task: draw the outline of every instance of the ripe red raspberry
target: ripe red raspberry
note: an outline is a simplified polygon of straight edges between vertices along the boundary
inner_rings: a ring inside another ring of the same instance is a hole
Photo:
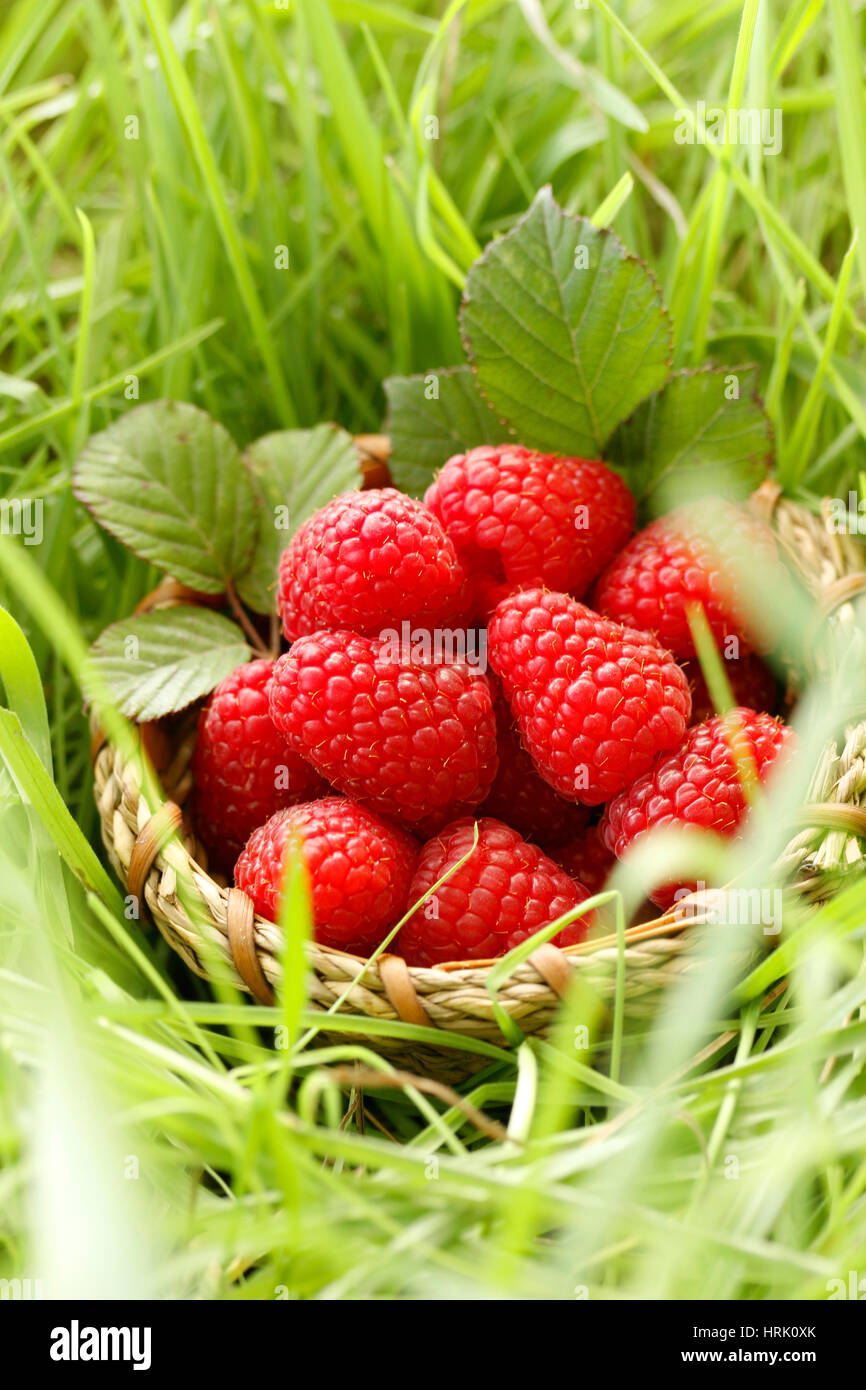
[[[773,712],[778,702],[778,688],[775,676],[770,668],[755,654],[746,654],[724,661],[724,669],[734,700],[737,705],[758,711]],[[715,716],[716,711],[698,661],[683,661],[681,665],[689,681],[692,698],[692,713],[690,724],[695,725]]]
[[[734,835],[748,812],[741,776],[741,769],[753,768],[761,782],[765,781],[781,751],[796,746],[793,731],[769,715],[738,707],[725,716],[716,716],[691,729],[678,748],[658,760],[654,767],[611,801],[600,824],[606,846],[621,859],[637,838],[651,829],[674,826],[695,827],[728,836]],[[676,886],[665,885],[651,893],[653,901],[664,907],[672,903]]]
[[[754,573],[754,555],[772,567],[775,588],[787,585],[771,531],[746,511],[716,498],[709,504],[682,507],[653,522],[634,537],[601,575],[595,593],[595,607],[604,615],[653,633],[677,657],[690,657],[696,653],[687,617],[688,604],[701,604],[717,644],[727,657],[726,639],[737,638],[736,654],[767,645],[756,625],[754,592],[749,593]]]
[[[421,503],[391,488],[345,493],[315,513],[297,532],[280,559],[278,606],[288,641],[321,629],[350,629],[368,635],[412,617],[420,625],[457,620],[466,608],[466,580],[453,546],[439,522]]]
[[[551,852],[551,857],[593,895],[601,891],[617,860],[605,844],[598,825],[591,825],[573,838]]]
[[[439,664],[414,661],[393,642],[372,640],[347,631],[316,633],[298,640],[277,663],[271,688],[270,715],[296,751],[306,757],[330,783],[355,799],[394,819],[415,823],[459,805],[476,806],[485,796],[497,771],[496,732],[491,690],[485,677],[462,663]]]
[[[419,900],[468,852],[470,857],[408,920],[397,938],[398,948],[409,964],[428,966],[459,960],[481,960],[500,956],[544,926],[587,899],[588,893],[536,846],[522,839],[512,828],[493,818],[478,820],[478,842],[473,851],[474,820],[467,818],[451,823],[423,847],[409,893],[409,903]],[[573,945],[584,938],[588,923],[579,918],[553,938],[557,946]]]
[[[425,495],[426,505],[439,517],[468,573],[475,579],[480,611],[486,612],[515,588],[543,585],[579,596],[634,531],[635,502],[622,480],[601,462],[542,454],[517,445],[481,446],[449,460]]]
[[[298,839],[309,878],[315,939],[324,945],[368,957],[406,910],[410,886],[420,847],[412,837],[390,825],[374,813],[342,797],[329,797],[279,812],[253,832],[235,866],[235,884],[250,896],[258,913],[273,922],[277,919],[286,851],[292,836]]]
[[[609,621],[567,596],[538,589],[515,594],[499,604],[488,630],[489,661],[501,680],[525,744],[539,773],[563,796],[591,805],[605,801],[648,769],[658,754],[676,746],[684,736],[691,705],[686,677],[670,656],[648,635]]]
[[[201,711],[191,768],[195,787],[194,799],[196,828],[219,868],[229,871],[251,831],[278,810],[323,794],[326,787],[310,763],[291,749],[269,715],[269,689],[275,662],[263,659],[251,661],[237,668],[217,686]]]
[[[499,768],[489,793],[480,810],[483,815],[504,821],[526,838],[547,849],[577,834],[587,822],[589,813],[586,809],[563,797],[538,775],[528,752],[523,747],[507,702],[501,697],[495,700]]]

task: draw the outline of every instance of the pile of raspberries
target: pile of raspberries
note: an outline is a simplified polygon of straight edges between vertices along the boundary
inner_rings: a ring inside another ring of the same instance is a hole
[[[744,510],[714,498],[710,513],[682,507],[636,533],[635,501],[620,477],[599,461],[554,456],[509,445],[477,448],[447,461],[421,503],[389,487],[343,494],[314,514],[295,534],[279,563],[278,606],[288,650],[276,660],[252,659],[220,683],[201,712],[193,761],[195,824],[213,863],[251,897],[259,914],[276,921],[287,853],[301,853],[309,880],[316,940],[366,959],[405,916],[390,949],[418,966],[494,958],[569,912],[573,918],[554,939],[559,946],[580,942],[590,923],[573,912],[601,888],[615,859],[655,826],[700,827],[731,837],[743,826],[749,777],[763,780],[793,735],[773,714],[779,696],[775,678],[761,657],[770,644],[743,584],[742,554],[759,555],[781,585],[787,579],[770,532]],[[716,718],[696,657],[689,614],[700,609],[716,642],[738,707],[731,716]],[[682,884],[657,888],[652,901],[665,908]]]

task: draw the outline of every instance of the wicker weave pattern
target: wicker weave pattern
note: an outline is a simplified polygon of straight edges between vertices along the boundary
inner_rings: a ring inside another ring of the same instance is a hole
[[[866,592],[866,559],[862,548],[849,535],[834,533],[829,527],[830,508],[825,500],[821,518],[792,503],[780,500],[777,486],[767,482],[752,499],[756,510],[770,520],[785,554],[839,631],[862,646],[862,635],[856,629],[855,601]],[[792,839],[778,861],[779,872],[786,877],[799,877],[818,897],[828,892],[832,879],[864,867],[863,839],[842,829],[807,827]],[[866,696],[862,708],[846,727],[842,750],[834,743],[826,745],[810,784],[807,802],[866,811],[866,708]],[[816,643],[815,664],[822,674],[827,674],[824,655]]]
[[[217,884],[202,865],[207,862],[187,823],[178,836],[165,842],[190,790],[191,736],[182,740],[161,775],[170,809],[147,806],[134,769],[96,731],[94,745],[95,792],[105,846],[118,877],[133,893],[137,888],[160,932],[194,972],[208,974],[202,955],[202,933],[237,984],[265,1001],[279,978],[280,933],[274,924],[236,910],[243,895]],[[339,1011],[381,1020],[427,1021],[430,1026],[505,1046],[487,987],[487,966],[392,969],[393,956],[370,966],[356,983],[363,964],[355,957],[314,944],[309,948],[311,1007],[326,1013],[352,985]],[[819,519],[780,498],[774,486],[767,483],[752,499],[756,511],[771,519],[783,548],[816,594],[826,594],[836,622],[851,620],[851,599],[866,582],[861,551],[846,537],[831,535]],[[549,945],[515,970],[499,991],[498,1003],[526,1035],[542,1033],[550,1026],[558,1003],[557,983],[576,968],[604,1000],[613,996],[617,947],[609,939],[561,952]],[[705,894],[650,924],[629,929],[625,939],[626,995],[631,1016],[650,1015],[663,985],[695,966],[696,929],[712,907],[712,894]],[[866,722],[852,724],[843,750],[828,746],[813,779],[811,798],[834,808],[854,807],[866,821]],[[782,871],[811,880],[813,896],[820,896],[821,874],[840,864],[863,865],[863,842],[848,828],[808,827],[794,837],[779,860]],[[370,1037],[365,1043],[413,1068],[443,1079],[456,1079],[485,1064],[486,1059],[449,1049]],[[332,1039],[342,1036],[335,1016],[322,1035]],[[549,969],[556,957],[568,959],[567,971]]]

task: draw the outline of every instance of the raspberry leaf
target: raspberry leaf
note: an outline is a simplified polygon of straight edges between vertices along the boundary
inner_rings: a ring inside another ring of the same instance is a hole
[[[90,698],[107,693],[126,717],[138,721],[154,720],[183,709],[212,690],[231,671],[251,658],[251,653],[237,626],[224,616],[199,607],[181,606],[134,616],[109,626],[91,647],[83,686]]]
[[[252,564],[238,582],[238,592],[243,601],[256,612],[269,613],[275,610],[275,587],[280,556],[295,531],[319,508],[344,491],[360,486],[360,462],[358,452],[350,435],[334,424],[322,424],[310,429],[278,431],[263,436],[247,449],[245,459],[260,499],[257,514],[257,540]]]
[[[754,364],[735,367],[715,367],[675,373],[662,390],[643,402],[629,419],[618,428],[604,452],[607,460],[616,466],[650,515],[659,515],[682,502],[712,493],[732,499],[747,496],[765,477],[773,456],[773,428],[756,390],[758,371]]]
[[[508,427],[500,421],[479,393],[471,367],[462,366],[431,371],[422,375],[388,378],[384,384],[388,407],[386,428],[391,444],[389,467],[396,485],[409,493],[420,496],[432,480],[433,475],[451,456],[479,445],[505,442],[509,437]]]
[[[227,431],[205,412],[189,404],[164,401],[137,406],[88,441],[74,468],[74,492],[105,528],[138,555],[187,584],[203,592],[218,593],[249,566],[255,537],[255,493],[237,446]]]
[[[462,334],[483,394],[498,415],[506,419],[521,442],[538,449],[596,457],[618,424],[648,395],[662,387],[668,375],[672,351],[671,326],[655,281],[644,264],[626,251],[614,234],[563,212],[548,189],[542,189],[529,210],[509,232],[491,243],[469,271],[461,314]]]

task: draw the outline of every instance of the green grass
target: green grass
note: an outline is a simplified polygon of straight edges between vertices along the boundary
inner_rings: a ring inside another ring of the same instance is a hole
[[[200,403],[245,443],[271,429],[332,419],[357,432],[382,427],[382,378],[460,361],[455,312],[463,279],[479,248],[511,224],[546,181],[564,206],[609,224],[654,270],[674,319],[676,364],[755,361],[775,429],[778,476],[788,494],[814,507],[822,492],[845,498],[866,472],[866,113],[863,94],[864,7],[838,0],[597,1],[585,11],[565,0],[531,3],[311,0],[169,4],[167,0],[14,0],[0,21],[0,495],[44,501],[42,545],[0,537],[0,598],[19,624],[0,614],[0,817],[0,1277],[37,1276],[54,1293],[219,1298],[826,1298],[830,1280],[866,1273],[866,999],[862,938],[866,885],[857,880],[816,914],[787,913],[782,942],[739,984],[726,957],[677,983],[652,1021],[619,994],[607,1032],[586,995],[570,998],[547,1045],[504,1038],[457,1098],[429,1095],[404,1077],[377,1086],[367,1024],[339,1049],[325,1045],[304,995],[299,950],[287,960],[287,988],[275,1009],[247,1005],[228,987],[212,991],[132,919],[102,862],[78,678],[84,645],[146,593],[155,575],[95,526],[71,496],[71,466],[85,439],[138,399],[172,397]],[[756,106],[783,112],[781,153],[675,142],[676,109],[702,99],[708,107]],[[791,781],[728,870],[768,865],[786,837],[782,816],[805,792]],[[863,697],[850,688],[807,696],[797,716],[810,755],[839,724],[838,702]],[[363,1092],[344,1068],[364,1065]],[[418,1040],[410,1024],[380,1030]]]

